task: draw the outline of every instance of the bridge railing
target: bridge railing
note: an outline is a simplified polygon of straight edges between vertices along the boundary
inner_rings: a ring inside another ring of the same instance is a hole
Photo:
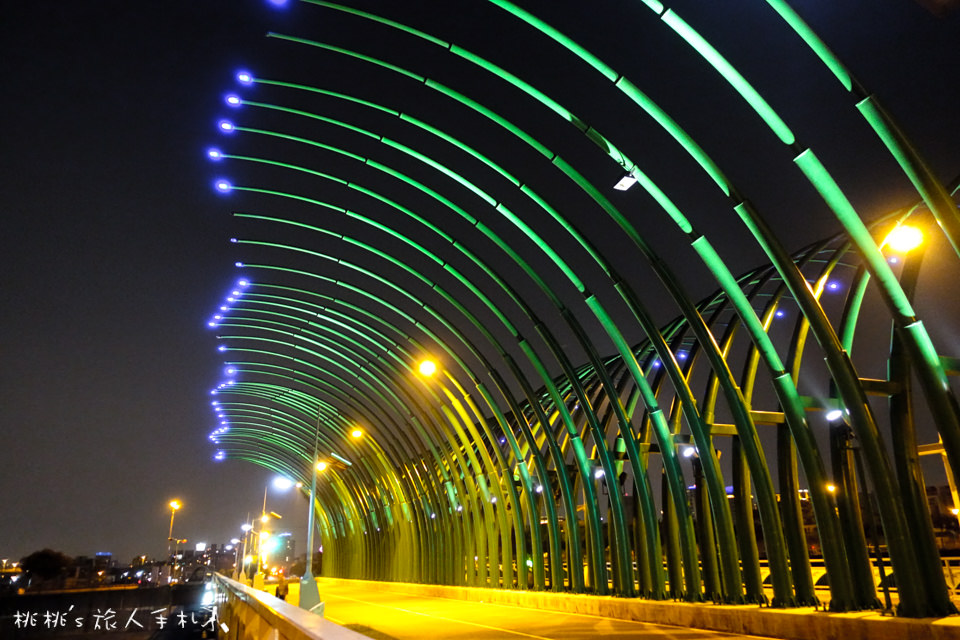
[[[214,582],[219,613],[221,640],[256,640],[267,637],[288,640],[364,640],[368,637],[325,619],[321,616],[301,609],[280,599],[219,574],[215,574]],[[278,635],[269,635],[275,630]]]

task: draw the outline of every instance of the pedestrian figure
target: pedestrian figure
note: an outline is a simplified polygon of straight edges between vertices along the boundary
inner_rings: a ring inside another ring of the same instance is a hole
[[[276,597],[282,600],[285,600],[289,589],[285,578],[281,573],[276,589]]]

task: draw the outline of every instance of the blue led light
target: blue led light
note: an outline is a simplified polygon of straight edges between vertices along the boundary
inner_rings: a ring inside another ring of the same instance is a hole
[[[238,239],[236,238],[230,238],[230,242],[233,243],[237,243],[238,241]]]
[[[831,281],[827,284],[827,288],[832,291],[836,291],[840,288],[840,284],[835,281]]]
[[[227,375],[233,375],[237,372],[236,368],[232,367],[229,367],[225,370]]]
[[[231,292],[232,297],[233,296],[240,296],[241,294],[242,293],[238,290],[235,290]]]
[[[220,120],[218,123],[218,127],[221,131],[226,132],[233,132],[235,129],[235,125],[231,121],[227,120]]]
[[[217,180],[215,184],[215,188],[222,193],[227,193],[232,189],[232,185],[228,181],[224,180]]]
[[[251,73],[245,70],[242,70],[237,72],[236,76],[235,76],[238,83],[249,86],[255,81]]]
[[[220,307],[220,310],[224,312],[229,311],[229,307],[224,305]]]
[[[268,3],[275,6],[279,7],[283,7],[287,4],[287,0],[268,0]]]
[[[242,105],[242,100],[238,95],[234,94],[228,94],[224,99],[227,105],[234,107],[238,107]]]
[[[226,300],[231,303],[236,301],[235,298],[231,297],[228,297]]]
[[[244,279],[239,281],[238,280],[238,285],[242,287],[246,287],[249,286],[249,281],[248,281]]]
[[[235,262],[235,266],[238,267],[243,267],[244,265],[243,263],[238,261],[239,262]]]
[[[207,154],[208,158],[212,160],[217,161],[222,160],[223,156],[222,152],[216,148],[211,148],[207,150]]]
[[[786,313],[782,310],[777,310],[775,313],[775,317],[780,318],[781,318],[785,317]]]
[[[218,346],[218,351],[223,352],[224,352],[228,349],[227,348],[225,345],[222,345]]]
[[[208,322],[208,326],[212,327],[216,327],[217,325],[218,324],[214,321],[212,320]]]

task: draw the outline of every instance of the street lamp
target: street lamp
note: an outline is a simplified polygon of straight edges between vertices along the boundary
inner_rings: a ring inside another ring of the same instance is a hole
[[[328,467],[325,461],[318,461],[311,473],[311,488],[309,499],[306,567],[301,580],[299,606],[311,612],[321,604],[318,590],[313,572],[313,562],[314,546],[313,542],[314,526],[314,515],[317,485],[317,475]],[[314,460],[316,459],[318,438],[315,442]],[[319,432],[319,421],[318,419],[317,431]]]
[[[175,515],[176,511],[181,508],[182,504],[177,498],[169,502],[169,506],[171,509],[171,516],[168,537],[168,557],[172,557],[173,529]],[[171,578],[172,576],[172,559],[171,561]]]
[[[427,359],[421,362],[418,367],[418,370],[421,375],[429,377],[433,375],[437,370],[437,364],[433,360]]]
[[[908,225],[899,225],[890,232],[883,241],[882,246],[888,246],[895,251],[902,253],[906,253],[918,247],[923,242],[923,234],[918,228]]]

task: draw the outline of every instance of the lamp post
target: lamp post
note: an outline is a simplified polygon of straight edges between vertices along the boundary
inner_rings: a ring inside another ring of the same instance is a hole
[[[317,585],[313,572],[313,562],[314,546],[313,542],[314,524],[314,515],[317,485],[317,473],[326,469],[326,462],[316,462],[315,466],[311,471],[311,489],[309,498],[306,567],[301,580],[299,607],[311,611],[321,604]],[[316,461],[318,441],[318,433],[315,445],[314,459]],[[317,429],[319,433],[319,419]]]
[[[175,499],[169,502],[169,506],[171,509],[171,515],[168,536],[168,557],[171,558],[171,572],[170,576],[172,579],[173,559],[172,561],[173,546],[173,529],[175,514],[178,509],[181,508],[182,504],[179,500]]]

